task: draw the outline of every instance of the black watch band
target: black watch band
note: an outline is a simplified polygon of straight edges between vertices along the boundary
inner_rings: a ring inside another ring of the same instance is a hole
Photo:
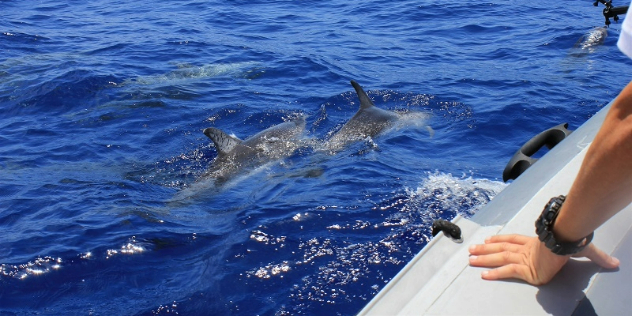
[[[536,229],[536,233],[540,241],[544,243],[546,247],[556,254],[561,255],[571,255],[581,251],[591,242],[594,232],[576,242],[560,242],[556,240],[552,230],[553,230],[553,226],[561,208],[566,198],[563,194],[559,196],[551,198],[536,221],[535,223]]]

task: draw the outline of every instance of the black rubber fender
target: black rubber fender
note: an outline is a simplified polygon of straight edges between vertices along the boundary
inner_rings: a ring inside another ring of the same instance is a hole
[[[538,159],[532,157],[535,153],[539,151],[544,145],[550,150],[573,132],[568,129],[568,123],[563,123],[552,128],[546,130],[538,134],[521,146],[519,150],[515,153],[506,166],[503,172],[503,181],[505,182],[515,179],[536,162]]]
[[[432,228],[432,233],[433,237],[437,235],[440,231],[443,231],[445,236],[449,237],[449,238],[458,243],[462,243],[463,239],[460,227],[457,225],[449,221],[441,219],[433,221]]]

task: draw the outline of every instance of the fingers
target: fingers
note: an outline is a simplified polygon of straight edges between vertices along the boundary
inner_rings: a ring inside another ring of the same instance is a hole
[[[522,235],[513,234],[511,235],[495,235],[488,238],[485,241],[486,244],[493,243],[505,242],[515,244],[523,245],[527,243],[533,237],[530,237]]]
[[[531,272],[527,266],[518,264],[510,264],[498,268],[482,272],[482,278],[486,280],[495,280],[512,278],[519,279],[526,281],[533,284],[533,277],[531,276]]]
[[[618,259],[607,254],[597,247],[592,243],[583,250],[574,256],[582,257],[583,256],[589,259],[598,265],[604,268],[611,269],[617,268],[620,263]]]
[[[469,247],[469,253],[473,255],[484,255],[497,253],[504,252],[519,252],[523,246],[517,244],[505,242],[501,242],[497,243],[491,243],[480,245],[473,245]]]
[[[497,267],[512,264],[524,263],[526,259],[524,255],[524,245],[530,238],[525,236],[517,235],[497,235],[487,239],[483,245],[474,245],[470,246],[469,251],[471,255],[469,259],[471,265],[485,267]]]
[[[524,254],[505,251],[506,252],[493,253],[493,254],[477,256],[470,256],[469,259],[470,264],[474,266],[485,267],[497,267],[512,264],[524,264],[526,260]]]

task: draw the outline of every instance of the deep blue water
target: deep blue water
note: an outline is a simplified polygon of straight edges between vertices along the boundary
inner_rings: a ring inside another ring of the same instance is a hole
[[[429,240],[432,219],[472,215],[506,186],[500,180],[505,163],[522,143],[542,130],[566,121],[573,130],[613,99],[630,78],[632,63],[615,48],[621,24],[612,24],[604,42],[586,43],[585,36],[604,24],[601,9],[586,1],[349,1],[140,1],[0,1],[0,314],[183,315],[355,315]],[[218,153],[201,131],[212,126],[245,138],[298,114],[307,115],[307,138],[325,140],[356,112],[358,104],[350,79],[361,83],[379,108],[420,115],[418,120],[354,144],[331,156],[305,146],[285,158],[244,173],[220,187],[204,187],[183,203],[175,203],[173,198],[191,190]]]

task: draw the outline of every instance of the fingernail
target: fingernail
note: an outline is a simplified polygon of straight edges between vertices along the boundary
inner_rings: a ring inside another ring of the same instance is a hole
[[[486,244],[487,243],[491,241],[491,237],[487,237],[485,240]]]
[[[469,259],[470,262],[472,262],[476,260],[477,258],[477,256],[470,256]]]
[[[481,274],[482,277],[486,277],[489,273],[489,271],[485,270],[487,271],[483,271]]]
[[[469,248],[469,252],[473,252],[476,248],[476,245],[471,245]]]
[[[613,264],[618,266],[620,263],[619,259],[615,257],[610,257],[613,259],[611,259],[613,263]]]

